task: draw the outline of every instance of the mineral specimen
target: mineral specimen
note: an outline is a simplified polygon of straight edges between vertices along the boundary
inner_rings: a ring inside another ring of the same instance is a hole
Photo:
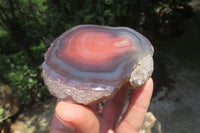
[[[137,89],[141,87],[151,75],[153,70],[153,48],[149,40],[136,31],[125,27],[112,27],[92,25],[79,25],[67,31],[57,38],[53,42],[45,55],[45,60],[42,66],[44,81],[52,95],[58,98],[67,100],[75,103],[88,104],[96,103],[102,100],[112,98],[122,85],[128,82],[132,85],[132,87]]]

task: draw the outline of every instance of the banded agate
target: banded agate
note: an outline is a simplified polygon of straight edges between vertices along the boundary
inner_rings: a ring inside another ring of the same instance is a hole
[[[153,48],[148,39],[136,31],[126,27],[112,27],[93,25],[79,25],[67,31],[53,41],[53,42],[45,55],[45,60],[42,65],[45,84],[52,95],[58,98],[77,103],[85,104],[86,105],[96,103],[106,99],[112,98],[121,87],[123,84],[130,83],[133,88],[137,89],[141,87],[151,75],[153,70]]]

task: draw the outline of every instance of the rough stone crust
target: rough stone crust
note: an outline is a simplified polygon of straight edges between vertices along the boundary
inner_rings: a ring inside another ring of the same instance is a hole
[[[56,80],[52,78],[48,74],[47,75],[43,69],[43,75],[45,83],[48,87],[48,89],[52,95],[60,99],[60,100],[64,99],[62,100],[73,103],[77,103],[86,105],[93,104],[100,102],[100,101],[112,98],[115,94],[121,87],[121,85],[114,90],[116,91],[102,90],[83,89],[69,86],[58,79]]]
[[[153,59],[151,55],[148,55],[146,56],[140,60],[139,61],[136,67],[132,70],[130,80],[129,79],[130,83],[134,89],[140,89],[145,82],[151,77],[153,70]]]

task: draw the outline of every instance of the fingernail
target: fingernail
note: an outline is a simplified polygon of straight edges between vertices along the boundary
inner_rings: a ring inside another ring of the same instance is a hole
[[[109,129],[107,133],[113,133],[115,132],[111,129]]]
[[[56,116],[65,127],[66,125],[66,128],[73,132],[77,130],[76,129],[73,123],[72,122],[68,122],[63,120],[59,117],[59,114],[56,114]]]

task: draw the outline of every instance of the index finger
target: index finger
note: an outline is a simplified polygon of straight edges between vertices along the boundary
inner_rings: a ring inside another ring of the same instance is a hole
[[[121,121],[119,125],[116,130],[116,133],[125,133],[123,132],[130,133],[138,133],[143,123],[144,118],[147,110],[149,106],[149,105],[153,90],[153,80],[150,78],[143,86],[140,90],[134,90],[132,93],[130,101],[128,108]]]

